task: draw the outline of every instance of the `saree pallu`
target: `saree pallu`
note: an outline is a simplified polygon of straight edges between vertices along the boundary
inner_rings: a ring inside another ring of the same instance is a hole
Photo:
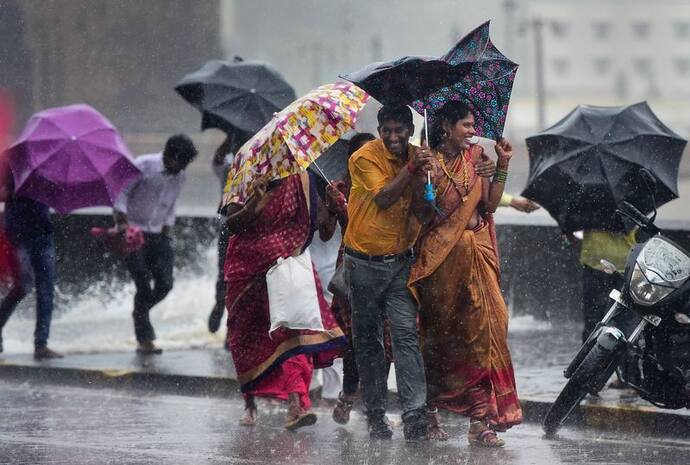
[[[436,223],[423,235],[419,245],[419,257],[411,272],[410,287],[420,303],[420,330],[427,377],[429,400],[432,405],[473,418],[486,420],[496,431],[503,431],[522,421],[522,414],[518,398],[508,343],[508,312],[499,287],[499,268],[491,220],[488,216],[474,231],[465,229],[480,201],[483,181],[475,179],[464,202],[460,203],[461,194],[451,186],[444,188],[438,202],[443,211],[453,211],[448,217]]]
[[[249,227],[231,238],[226,255],[225,278],[227,283],[226,304],[228,311],[228,341],[242,391],[246,395],[266,396],[287,399],[289,393],[299,393],[303,409],[310,406],[308,391],[313,368],[327,366],[338,356],[345,339],[323,295],[321,284],[314,269],[314,273],[323,325],[326,331],[308,331],[279,328],[269,336],[270,320],[266,273],[278,258],[299,254],[307,247],[313,235],[316,195],[306,174],[288,177],[272,191],[265,207]]]

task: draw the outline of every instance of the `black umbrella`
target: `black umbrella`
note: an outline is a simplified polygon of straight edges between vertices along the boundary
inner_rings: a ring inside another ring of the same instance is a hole
[[[314,162],[310,165],[308,169],[314,171],[321,179],[324,175],[328,180],[335,181],[344,179],[347,175],[348,167],[348,162],[349,140],[341,139],[336,142],[322,155]],[[316,164],[318,168],[314,166]]]
[[[202,68],[184,77],[175,88],[180,95],[202,113],[202,129],[215,128],[230,132],[236,129],[253,134],[263,127],[272,117],[274,113],[281,110],[296,98],[295,91],[276,70],[266,63],[238,60],[232,63],[215,60],[207,62]]]
[[[384,105],[407,105],[430,94],[439,89],[460,81],[471,71],[471,64],[454,65],[440,58],[407,56],[391,62],[378,62],[370,64],[357,71],[345,75],[339,76],[355,84]]]
[[[611,107],[579,106],[553,126],[526,140],[530,159],[530,173],[527,186],[522,195],[542,205],[566,232],[588,229],[598,229],[618,231],[625,230],[625,225],[615,212],[618,205],[625,199],[646,214],[653,210],[652,200],[639,173],[641,168],[647,168],[657,180],[655,198],[658,206],[678,197],[677,177],[681,157],[687,142],[662,123],[651,110],[646,101],[629,106]]]

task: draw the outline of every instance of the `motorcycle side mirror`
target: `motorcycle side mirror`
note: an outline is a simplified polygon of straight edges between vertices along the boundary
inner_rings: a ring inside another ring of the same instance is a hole
[[[648,169],[644,168],[640,169],[639,174],[643,181],[647,186],[647,187],[652,188],[656,187],[657,182],[655,177],[653,175]]]
[[[613,275],[619,273],[619,272],[617,268],[614,264],[607,260],[601,258],[600,262],[602,269],[603,272],[609,275]]]

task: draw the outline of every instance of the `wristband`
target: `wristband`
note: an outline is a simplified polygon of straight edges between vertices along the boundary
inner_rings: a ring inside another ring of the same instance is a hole
[[[406,166],[409,173],[413,175],[415,174],[416,170],[416,169],[412,163],[413,162],[408,162]]]

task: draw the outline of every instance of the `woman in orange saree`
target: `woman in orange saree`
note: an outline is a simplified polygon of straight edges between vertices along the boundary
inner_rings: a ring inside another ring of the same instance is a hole
[[[508,312],[499,287],[499,267],[492,214],[497,207],[502,193],[513,148],[503,139],[496,144],[497,170],[493,180],[477,177],[473,166],[483,155],[481,146],[469,144],[474,134],[474,118],[467,106],[459,102],[449,102],[440,111],[430,134],[430,146],[436,151],[438,163],[434,175],[437,191],[437,211],[431,215],[418,243],[418,258],[410,274],[410,287],[420,304],[420,330],[427,377],[430,414],[430,438],[445,440],[447,435],[441,428],[435,409],[440,408],[470,417],[469,444],[493,447],[503,446],[505,442],[496,435],[496,431],[504,431],[522,421],[507,338]]]

